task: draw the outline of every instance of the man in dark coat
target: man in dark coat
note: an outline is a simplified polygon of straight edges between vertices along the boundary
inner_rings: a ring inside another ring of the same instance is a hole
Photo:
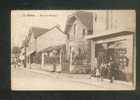
[[[111,59],[110,64],[110,82],[113,83],[115,78],[116,78],[116,75],[118,66],[113,59],[112,61]]]

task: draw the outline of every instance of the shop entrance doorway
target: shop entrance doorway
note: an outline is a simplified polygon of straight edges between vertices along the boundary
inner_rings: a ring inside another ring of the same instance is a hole
[[[115,70],[115,79],[118,80],[122,80],[126,81],[127,80],[127,76],[126,76],[127,74],[126,69],[127,69],[129,60],[126,54],[127,54],[127,48],[123,47],[124,46],[120,46],[116,45],[119,43],[114,41],[113,42],[103,43],[99,43],[95,45],[95,56],[97,60],[97,67],[101,70],[102,70],[101,66],[104,65],[105,65],[105,71],[102,72],[104,76],[102,77],[107,78],[111,77],[109,75],[110,70],[109,72],[109,67],[108,63],[110,62],[110,57],[114,62],[116,66],[117,66]]]

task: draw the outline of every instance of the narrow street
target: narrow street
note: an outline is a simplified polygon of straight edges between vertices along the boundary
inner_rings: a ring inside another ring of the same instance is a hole
[[[50,75],[54,73],[48,74],[44,74],[36,72],[31,71],[28,69],[16,68],[12,68],[11,75],[11,86],[12,90],[107,90],[131,90],[133,86],[124,84],[118,82],[114,83],[113,84],[108,81],[102,81],[104,82],[98,81],[96,78],[90,79],[81,78],[83,79],[77,79],[65,77],[59,77],[59,73],[58,76],[56,73],[55,77],[52,75]]]

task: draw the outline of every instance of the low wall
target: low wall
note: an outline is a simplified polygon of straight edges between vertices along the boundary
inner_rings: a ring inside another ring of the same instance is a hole
[[[91,68],[90,65],[71,65],[70,67],[72,68],[70,72],[72,73],[79,74],[87,74],[91,72]]]
[[[46,65],[42,66],[42,69],[44,69],[48,71],[49,71],[53,72],[51,71],[60,72],[62,71],[61,65],[57,65],[55,66],[52,64],[44,64]]]

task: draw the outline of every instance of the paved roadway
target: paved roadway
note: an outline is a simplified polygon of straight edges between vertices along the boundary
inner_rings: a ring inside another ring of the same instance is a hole
[[[56,77],[52,77],[53,75],[39,73],[27,70],[23,70],[22,68],[12,68],[11,73],[11,84],[12,90],[113,90],[111,89],[119,90],[117,89],[131,90],[131,87],[128,85],[121,84],[116,82],[117,83],[113,83],[113,84],[107,81],[101,82],[102,81],[97,81],[97,79],[75,79],[64,77],[62,78]],[[53,74],[52,72],[51,74]],[[59,75],[58,73],[57,77],[58,75]]]
[[[24,70],[17,68],[18,69],[13,68],[12,69],[11,74],[12,72],[11,79],[11,84],[12,90],[92,90],[97,89],[97,87],[90,84],[83,83],[81,82],[73,81],[68,79],[64,79],[56,78],[46,75],[42,74],[29,71]],[[102,89],[100,88],[98,87],[98,89]]]

